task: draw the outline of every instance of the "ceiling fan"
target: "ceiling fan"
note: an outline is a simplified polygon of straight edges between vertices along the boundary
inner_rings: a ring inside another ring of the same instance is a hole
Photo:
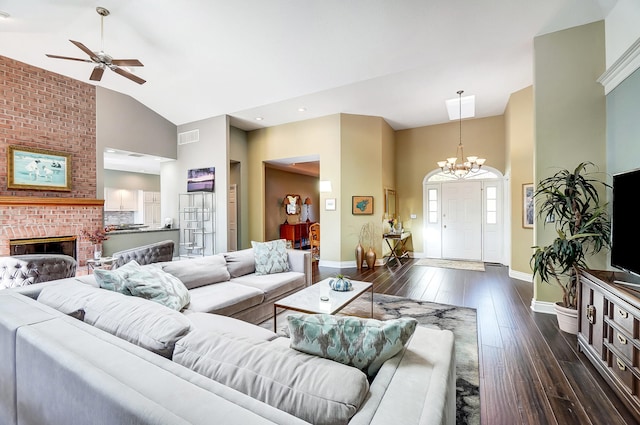
[[[88,55],[90,59],[85,59],[46,54],[47,57],[62,59],[79,61],[84,62],[95,63],[96,65],[91,74],[90,80],[96,81],[100,81],[106,68],[107,68],[139,84],[143,84],[147,81],[120,67],[140,67],[144,66],[138,59],[115,59],[104,52],[104,36],[103,38],[104,27],[103,23],[104,17],[110,14],[108,9],[101,7],[97,7],[96,10],[101,17],[101,50],[96,52],[92,51],[83,44],[77,41],[68,40]]]

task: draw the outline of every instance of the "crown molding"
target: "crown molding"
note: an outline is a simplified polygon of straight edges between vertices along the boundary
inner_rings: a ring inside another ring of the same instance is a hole
[[[639,38],[596,80],[603,85],[605,91],[605,95],[608,94],[635,71],[640,68],[640,38]]]

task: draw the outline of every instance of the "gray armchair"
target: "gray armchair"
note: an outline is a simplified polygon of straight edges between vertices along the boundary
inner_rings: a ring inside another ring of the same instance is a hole
[[[169,261],[173,260],[174,246],[174,241],[170,240],[163,241],[130,249],[116,252],[111,256],[114,258],[113,267],[115,269],[133,260],[142,265],[160,262]]]
[[[67,255],[57,254],[28,254],[5,257],[0,257],[0,289],[18,287],[43,282],[71,277],[75,276],[77,267],[77,261],[73,258]]]

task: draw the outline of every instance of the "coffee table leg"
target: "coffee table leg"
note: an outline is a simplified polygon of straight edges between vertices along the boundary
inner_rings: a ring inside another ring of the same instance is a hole
[[[274,307],[273,322],[274,332],[277,332],[276,315],[276,306],[274,302]]]
[[[373,288],[373,284],[372,282],[371,289],[371,318],[375,317],[374,316],[373,311],[373,294],[374,296]]]

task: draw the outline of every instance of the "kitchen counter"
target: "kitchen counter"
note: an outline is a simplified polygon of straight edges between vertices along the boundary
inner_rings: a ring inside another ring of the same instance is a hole
[[[167,240],[173,240],[175,245],[174,250],[174,256],[178,256],[179,238],[179,229],[175,228],[170,229],[145,227],[146,228],[136,228],[124,230],[115,230],[107,233],[109,239],[103,242],[103,256],[111,256],[116,252]]]
[[[113,230],[107,233],[109,234],[107,235],[123,234],[140,233],[153,232],[157,232],[176,231],[180,229],[176,228],[169,228],[171,229],[163,228],[141,227],[143,228],[136,228],[117,230]]]

